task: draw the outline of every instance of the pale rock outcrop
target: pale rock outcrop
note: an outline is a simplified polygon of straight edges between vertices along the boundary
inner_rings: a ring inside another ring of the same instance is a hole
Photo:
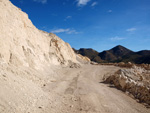
[[[0,0],[0,62],[13,64],[17,66],[23,66],[32,67],[36,69],[42,69],[42,66],[53,64],[56,65],[62,64],[67,65],[69,60],[73,62],[77,63],[76,56],[72,49],[68,43],[66,43],[54,34],[41,31],[36,28],[28,18],[28,15],[20,10],[20,9],[16,7],[8,0]]]
[[[112,84],[119,89],[125,92],[126,92],[131,95],[135,98],[139,100],[139,102],[144,103],[146,103],[148,107],[149,105],[150,107],[150,71],[140,67],[134,66],[130,69],[121,69],[114,74],[110,76],[106,77],[104,77],[104,82],[106,83],[110,83]]]
[[[77,61],[76,55],[68,43],[66,43],[54,34],[45,32],[37,29],[28,18],[28,15],[20,10],[20,9],[16,7],[8,0],[0,0],[0,113],[37,113],[41,112],[48,113],[51,109],[46,107],[52,103],[50,96],[45,92],[43,91],[42,87],[53,82],[61,78],[62,73],[58,71],[67,66],[75,67],[79,67],[79,61]],[[48,111],[38,111],[44,109]],[[55,96],[55,91],[54,94]]]
[[[84,56],[80,55],[82,54],[77,54],[77,60],[82,63],[85,64],[87,64],[91,62],[91,61],[88,57]]]

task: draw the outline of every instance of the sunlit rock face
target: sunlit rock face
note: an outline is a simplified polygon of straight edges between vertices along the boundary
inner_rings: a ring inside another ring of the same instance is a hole
[[[150,78],[149,74],[150,76],[150,71],[145,69],[141,67],[134,66],[130,69],[121,69],[115,73],[115,74],[108,77],[104,78],[106,83],[110,83],[112,84],[119,89],[125,91],[123,92],[127,92],[127,93],[132,95],[135,98],[139,100],[139,102],[146,103],[149,107],[150,105]]]
[[[28,18],[28,15],[15,6],[8,0],[0,0],[0,112],[7,113],[24,113],[22,112],[39,113],[39,106],[43,105],[44,106],[50,105],[50,97],[48,93],[44,92],[42,88],[46,85],[51,83],[51,82],[60,77],[63,73],[59,72],[60,69],[64,67],[76,68],[80,67],[80,63],[77,60],[77,56],[72,49],[68,43],[66,43],[54,34],[45,32],[37,29]]]
[[[68,61],[77,62],[75,53],[74,53],[72,49],[68,43],[66,43],[54,34],[41,31],[36,28],[32,23],[27,14],[23,12],[18,8],[13,5],[9,0],[0,0],[0,62],[13,64],[17,66],[23,66],[32,67],[37,69],[41,69],[41,66],[43,66],[52,64],[57,65],[62,64],[67,65]]]

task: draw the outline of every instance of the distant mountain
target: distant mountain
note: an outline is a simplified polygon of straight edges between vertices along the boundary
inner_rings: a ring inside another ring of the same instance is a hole
[[[73,48],[74,51],[78,54],[80,54],[84,56],[87,56],[91,61],[100,62],[102,61],[100,57],[98,56],[99,52],[97,52],[97,51],[90,48],[87,49],[83,48],[82,48],[78,50],[76,50]]]
[[[75,52],[84,56],[86,56],[90,58],[92,62],[93,61],[98,62],[98,63],[111,62],[131,62],[139,64],[144,63],[149,63],[150,65],[150,50],[144,50],[136,52],[130,50],[120,45],[117,46],[109,50],[104,51],[99,53],[96,51],[92,49],[86,49],[84,48],[77,50],[74,49]]]
[[[123,56],[128,55],[126,54],[131,54],[134,52],[120,45],[117,46],[107,51],[102,51],[104,52],[99,53],[99,55],[101,58],[101,59],[109,62],[113,62],[119,60],[121,60]]]
[[[150,50],[143,50],[138,52],[137,53],[137,54],[146,56],[149,55],[150,55]]]
[[[139,64],[146,63],[150,64],[150,50],[144,50],[136,52],[135,52],[132,54],[128,54],[122,57],[122,61],[125,62],[133,62]]]

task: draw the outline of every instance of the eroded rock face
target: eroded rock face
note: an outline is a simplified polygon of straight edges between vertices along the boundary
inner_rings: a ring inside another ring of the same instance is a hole
[[[22,112],[38,113],[40,109],[45,107],[51,104],[51,99],[48,93],[44,92],[42,88],[46,85],[52,83],[55,79],[60,78],[62,73],[58,71],[63,67],[59,65],[76,67],[80,66],[78,61],[76,59],[76,55],[68,43],[66,43],[54,34],[38,30],[32,23],[28,18],[28,15],[20,10],[20,9],[16,7],[8,0],[0,0],[0,112],[7,113],[24,113]]]
[[[41,31],[36,28],[28,18],[28,15],[20,10],[20,9],[16,7],[8,0],[0,0],[0,62],[13,64],[17,66],[21,66],[32,67],[37,69],[41,69],[42,66],[52,64],[57,65],[62,64],[67,65],[69,60],[73,62],[77,63],[76,56],[74,52],[68,43],[66,43],[54,34]]]
[[[91,62],[91,61],[88,57],[80,55],[81,54],[77,54],[77,60],[82,63],[85,64],[87,64]]]
[[[146,103],[149,107],[150,105],[150,71],[140,67],[134,66],[133,68],[129,69],[121,69],[115,73],[115,74],[108,77],[106,77],[104,81],[107,83],[111,83],[112,84],[119,89],[123,91],[133,95],[134,97],[135,98],[139,100],[139,102]]]

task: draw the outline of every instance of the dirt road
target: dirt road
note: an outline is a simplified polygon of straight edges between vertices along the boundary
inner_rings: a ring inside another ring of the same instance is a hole
[[[114,73],[118,68],[113,66],[97,66],[86,65],[81,67],[83,68],[75,69],[64,68],[58,72],[63,74],[58,78],[60,79],[55,80],[51,83],[43,87],[43,90],[48,93],[49,93],[51,99],[49,105],[48,105],[43,109],[41,109],[41,112],[48,113],[150,113],[150,109],[145,108],[143,105],[138,103],[133,99],[125,94],[121,91],[114,88],[109,87],[109,85],[101,83],[102,81],[103,76]]]

